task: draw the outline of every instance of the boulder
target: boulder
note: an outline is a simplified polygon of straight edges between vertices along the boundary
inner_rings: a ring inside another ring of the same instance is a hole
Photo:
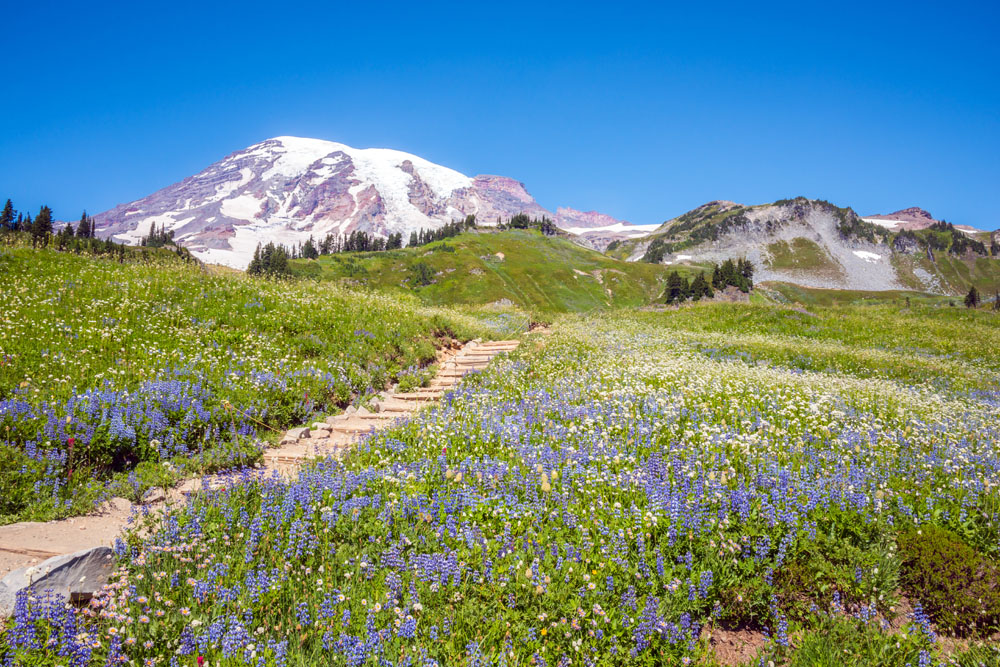
[[[310,429],[306,427],[297,428],[291,429],[286,433],[285,437],[296,441],[310,436]]]
[[[25,590],[34,595],[42,595],[50,588],[54,594],[72,601],[85,601],[106,584],[113,569],[112,550],[106,546],[99,546],[79,551],[71,554],[53,557],[36,565],[11,572],[0,581],[0,616],[10,616],[14,613],[18,592]]]
[[[318,431],[326,431],[330,430],[330,424],[322,422],[314,422],[312,425],[311,430]]]
[[[337,415],[339,416],[328,416],[325,420],[326,425],[329,427],[334,425],[343,420],[343,416]]]
[[[362,406],[357,409],[355,414],[360,415],[358,416],[368,415],[372,414],[368,409],[363,406]]]
[[[351,415],[357,412],[357,408],[355,406],[351,405],[346,408],[343,414],[346,415]]]

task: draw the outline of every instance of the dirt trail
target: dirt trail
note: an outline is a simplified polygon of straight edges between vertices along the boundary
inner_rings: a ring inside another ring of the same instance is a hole
[[[330,418],[320,428],[292,429],[279,447],[267,450],[263,457],[263,474],[274,471],[291,476],[302,462],[317,456],[340,456],[364,435],[409,418],[418,410],[432,403],[458,384],[466,373],[483,370],[495,355],[516,349],[520,340],[468,342],[459,349],[444,351],[439,357],[439,369],[428,387],[405,393],[387,392],[377,402],[378,412],[363,410]],[[23,522],[0,527],[0,578],[17,569],[39,563],[49,558],[111,543],[126,525],[131,514],[136,511],[153,511],[169,503],[181,502],[190,494],[223,478],[211,476],[204,479],[190,479],[171,489],[157,501],[141,505],[132,505],[127,499],[115,498],[102,505],[94,514],[49,522]]]

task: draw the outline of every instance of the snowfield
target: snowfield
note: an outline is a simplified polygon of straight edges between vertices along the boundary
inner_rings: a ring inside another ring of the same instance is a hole
[[[876,262],[881,260],[882,256],[876,253],[865,251],[856,250],[852,251],[855,256],[866,261],[871,262]]]

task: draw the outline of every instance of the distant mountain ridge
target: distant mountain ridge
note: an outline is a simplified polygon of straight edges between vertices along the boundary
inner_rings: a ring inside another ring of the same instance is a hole
[[[925,210],[914,207],[883,216],[859,217],[851,208],[842,208],[824,201],[800,197],[767,204],[748,206],[729,201],[713,201],[666,222],[649,235],[642,238],[613,242],[607,253],[622,259],[670,264],[704,265],[742,256],[754,262],[756,281],[783,281],[808,287],[859,290],[887,290],[908,289],[947,294],[960,294],[973,284],[982,289],[1000,289],[1000,235],[964,226],[952,226],[933,219]]]
[[[554,214],[537,203],[520,181],[501,176],[483,175],[471,177],[405,152],[386,149],[357,149],[337,142],[287,136],[270,139],[233,153],[196,174],[141,199],[116,207],[95,217],[97,234],[136,244],[155,225],[174,232],[175,239],[205,261],[245,268],[258,243],[298,244],[313,236],[317,241],[329,234],[345,235],[358,230],[381,236],[402,232],[404,240],[420,229],[435,229],[455,219],[475,215],[480,224],[492,224],[520,213],[553,219],[559,227],[600,226],[628,231],[632,226],[600,213],[561,208]]]
[[[927,211],[918,207],[910,207],[885,215],[873,215],[862,217],[865,221],[877,224],[893,231],[909,230],[911,231],[925,229],[943,221],[937,220]],[[973,233],[984,231],[967,225],[953,225],[958,229]]]

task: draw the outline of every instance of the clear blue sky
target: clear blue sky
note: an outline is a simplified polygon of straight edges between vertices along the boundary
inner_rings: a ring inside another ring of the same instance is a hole
[[[1000,15],[997,3],[763,3],[673,4],[467,2],[462,4],[330,2],[318,3],[7,3],[3,12],[0,69],[4,102],[0,107],[0,197],[10,196],[21,211],[49,203],[63,220],[147,195],[259,140],[285,134],[336,140],[358,147],[389,147],[408,151],[471,175],[491,172],[522,180],[543,206],[594,209],[638,223],[660,222],[715,198],[757,203],[799,195],[822,198],[869,215],[917,204],[952,222],[1000,228]]]

